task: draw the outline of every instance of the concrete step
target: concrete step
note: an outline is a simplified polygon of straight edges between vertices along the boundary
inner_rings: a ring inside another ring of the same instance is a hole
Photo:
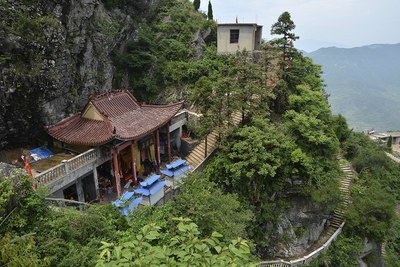
[[[192,166],[191,170],[194,170],[196,168],[198,168],[196,167],[200,165],[200,162],[191,162],[187,161],[188,163],[188,165]]]
[[[218,137],[218,133],[216,131],[212,131],[212,132],[208,134],[208,137],[217,139]]]
[[[191,154],[189,158],[187,159],[190,161],[194,161],[192,162],[197,161],[198,161],[200,162],[204,160],[204,157],[201,156],[196,154]]]
[[[210,143],[216,143],[218,138],[217,136],[210,136],[210,134],[207,138],[208,145]]]
[[[336,217],[334,217],[329,220],[332,222],[340,222],[340,224],[343,220],[344,219],[340,216],[341,217],[338,216]]]
[[[337,227],[335,227],[331,225],[330,225],[327,231],[327,232],[330,236],[334,234],[337,229]]]
[[[194,156],[196,155],[191,155],[191,156],[187,158],[187,161],[191,163],[200,162],[204,159]]]
[[[200,148],[198,149],[196,149],[192,151],[191,155],[195,155],[199,157],[204,158],[204,156],[205,150]]]

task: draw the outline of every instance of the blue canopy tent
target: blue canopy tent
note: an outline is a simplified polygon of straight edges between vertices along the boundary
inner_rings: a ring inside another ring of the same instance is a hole
[[[134,198],[134,192],[125,192],[121,197],[120,199],[115,200],[112,204],[117,207],[119,208],[119,210],[124,216],[128,216],[128,214],[132,212],[139,204],[142,200],[142,197]]]
[[[173,178],[174,187],[175,189],[175,182],[179,182],[182,177],[189,171],[192,166],[190,165],[186,165],[186,160],[180,159],[166,165],[167,169],[160,170],[160,172],[171,178]]]

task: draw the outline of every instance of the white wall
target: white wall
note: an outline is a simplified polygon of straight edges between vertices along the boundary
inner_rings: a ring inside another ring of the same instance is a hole
[[[255,49],[255,36],[256,26],[248,25],[242,25],[238,24],[236,25],[232,25],[226,26],[222,25],[218,26],[217,33],[217,53],[234,53],[239,50],[243,50],[252,51]],[[230,29],[239,29],[239,43],[230,43]]]

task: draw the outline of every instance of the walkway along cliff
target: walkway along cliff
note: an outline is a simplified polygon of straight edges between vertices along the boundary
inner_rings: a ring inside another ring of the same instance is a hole
[[[342,177],[340,190],[343,198],[343,202],[334,210],[333,216],[329,219],[327,228],[320,236],[318,241],[314,245],[310,247],[308,251],[303,255],[298,256],[296,259],[288,261],[282,260],[283,259],[277,260],[262,261],[259,266],[272,267],[289,267],[305,265],[310,263],[313,259],[318,257],[321,253],[325,252],[342,231],[345,224],[344,214],[347,207],[349,203],[351,182],[352,182],[353,171],[349,163],[340,163],[342,170],[344,174]]]

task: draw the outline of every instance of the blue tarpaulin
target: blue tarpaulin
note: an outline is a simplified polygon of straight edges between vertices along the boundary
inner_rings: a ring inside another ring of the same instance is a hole
[[[170,170],[166,169],[164,170],[160,170],[160,172],[170,177],[174,177],[174,172]]]
[[[176,177],[181,175],[188,171],[191,167],[192,166],[182,165],[178,168],[173,170],[167,169],[169,170],[160,170],[160,172],[170,177]]]
[[[118,199],[111,203],[115,206],[118,207],[120,212],[125,216],[126,216],[136,208],[142,200],[142,197],[134,198],[134,192],[125,192],[121,197],[121,199]],[[130,204],[126,206],[125,205],[125,204]]]
[[[36,148],[29,151],[31,156],[32,156],[33,160],[29,161],[32,163],[40,160],[43,159],[51,157],[54,155],[48,148],[44,147],[42,148]]]
[[[142,200],[142,197],[138,197],[138,198],[133,199],[129,205],[130,206],[119,208],[119,210],[124,216],[128,216],[139,204]]]
[[[154,175],[146,179],[145,181],[141,182],[140,181],[140,185],[144,187],[149,186],[159,179],[162,176],[160,175],[156,175],[158,174]]]
[[[145,196],[149,196],[154,194],[158,192],[159,190],[163,188],[166,183],[166,181],[157,181],[156,183],[152,184],[153,185],[149,188],[140,188],[135,190],[136,193],[141,194]]]
[[[133,197],[134,193],[135,192],[125,192],[121,197],[121,199],[119,199],[115,200],[112,204],[116,206],[117,207],[119,207],[123,205],[124,204]]]
[[[178,167],[186,162],[186,160],[180,159],[176,161],[175,161],[170,164],[166,164],[167,169],[173,169]]]
[[[135,192],[128,192],[130,191],[126,192],[121,196],[121,199],[125,202],[131,198],[133,197],[134,193]]]

